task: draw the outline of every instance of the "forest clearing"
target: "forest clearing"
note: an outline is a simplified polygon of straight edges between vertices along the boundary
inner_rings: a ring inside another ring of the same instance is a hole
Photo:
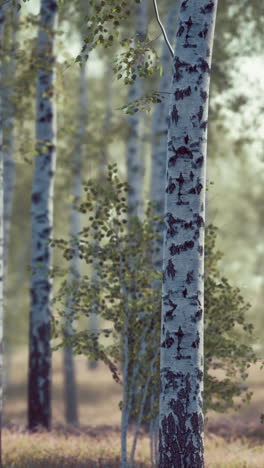
[[[64,424],[62,356],[60,352],[54,352],[52,402],[53,428],[50,433],[29,434],[26,430],[26,366],[27,358],[25,350],[16,354],[13,358],[8,396],[4,404],[3,448],[3,468],[118,468],[120,464],[120,412],[118,405],[122,395],[121,388],[113,379],[109,371],[104,364],[100,364],[96,370],[87,369],[87,360],[85,356],[76,356],[80,427],[68,426]],[[205,468],[264,468],[264,427],[259,421],[264,402],[263,389],[263,372],[258,361],[249,371],[248,387],[254,393],[251,402],[244,406],[238,414],[232,410],[225,414],[209,412],[205,435]],[[149,438],[142,429],[135,459],[135,468],[150,468],[149,457]],[[128,435],[128,444],[130,448],[132,441],[132,434]]]

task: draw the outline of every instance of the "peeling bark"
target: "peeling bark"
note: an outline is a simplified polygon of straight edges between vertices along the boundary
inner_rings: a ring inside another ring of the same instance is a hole
[[[32,189],[32,268],[30,286],[30,307],[29,352],[28,391],[28,429],[34,431],[39,424],[49,430],[51,425],[51,361],[50,338],[50,321],[52,290],[52,279],[47,276],[50,271],[52,260],[51,247],[47,245],[48,239],[52,237],[53,223],[53,198],[56,157],[56,114],[54,98],[55,62],[54,51],[54,37],[57,24],[57,16],[58,6],[56,0],[41,0],[40,21],[37,46],[39,67],[37,80],[36,117],[36,152]]]
[[[159,438],[159,468],[202,468],[204,464],[203,404],[202,400],[203,384],[203,362],[204,254],[205,194],[205,181],[208,101],[211,63],[214,29],[217,5],[217,0],[181,0],[180,5],[173,75],[172,94],[169,116],[165,207],[165,228],[163,256],[163,280],[160,371],[161,375]]]

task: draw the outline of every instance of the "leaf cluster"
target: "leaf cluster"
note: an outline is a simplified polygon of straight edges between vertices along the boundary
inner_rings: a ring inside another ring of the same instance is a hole
[[[106,336],[112,338],[112,344],[102,346],[99,340],[99,333],[96,338],[87,332],[74,333],[70,338],[74,350],[88,355],[93,359],[109,359],[108,364],[115,379],[120,369],[124,367],[127,350],[124,343],[128,343],[128,363],[127,402],[131,401],[131,416],[138,416],[146,381],[150,375],[150,381],[144,413],[144,423],[148,422],[158,414],[159,394],[159,354],[155,358],[160,340],[161,298],[161,274],[152,266],[160,231],[160,218],[153,214],[150,204],[147,209],[145,220],[141,221],[135,217],[128,218],[126,196],[128,186],[118,178],[116,165],[109,165],[108,177],[83,183],[86,199],[75,204],[75,208],[86,216],[87,224],[77,237],[72,237],[69,241],[53,240],[52,245],[61,248],[65,259],[71,260],[75,254],[92,266],[93,272],[89,275],[63,282],[60,292],[54,301],[65,302],[65,297],[71,297],[71,312],[67,318],[72,321],[95,312],[102,318],[111,322],[113,327],[100,331]],[[256,358],[251,346],[254,327],[246,322],[246,314],[250,306],[244,300],[239,289],[231,286],[226,278],[221,275],[218,264],[222,254],[215,249],[217,228],[210,224],[206,229],[205,252],[205,374],[205,412],[209,409],[223,411],[230,407],[238,408],[234,401],[234,397],[244,394],[244,402],[251,397],[244,383],[247,376],[246,370]],[[58,325],[53,316],[53,337],[58,336]],[[214,374],[216,369],[221,369],[225,377],[221,378]],[[160,286],[153,288],[154,281]],[[59,346],[63,346],[64,342],[63,338]],[[150,400],[155,403],[150,407]]]
[[[158,58],[156,50],[150,46],[150,42],[143,40],[137,40],[125,38],[119,44],[127,49],[114,59],[113,71],[117,74],[117,79],[123,78],[125,84],[131,84],[135,81],[137,77],[144,78],[152,75],[156,71],[161,69],[157,59]]]
[[[142,97],[139,99],[133,100],[131,101],[117,110],[124,110],[126,114],[130,114],[131,115],[139,111],[149,112],[151,109],[151,104],[160,103],[164,97],[159,92],[155,91],[152,93]]]

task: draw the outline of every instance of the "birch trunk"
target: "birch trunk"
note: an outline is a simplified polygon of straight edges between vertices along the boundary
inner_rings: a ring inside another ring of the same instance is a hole
[[[4,242],[4,231],[3,227],[4,213],[3,199],[4,195],[3,190],[4,183],[3,174],[3,104],[2,99],[3,95],[1,90],[0,99],[0,374],[1,372],[0,379],[0,464],[2,467],[2,422],[3,400],[3,318],[4,314],[3,307],[3,285],[4,263],[4,254],[3,250]],[[0,84],[2,84],[2,54],[3,32],[5,17],[3,4],[0,8],[0,54]]]
[[[86,66],[87,62],[85,60],[80,69],[80,78],[79,103],[78,110],[79,108],[78,128],[76,134],[76,140],[73,169],[73,186],[72,191],[75,201],[79,200],[82,194],[81,174],[82,166],[82,155],[83,139],[86,126],[88,109],[87,111]],[[74,424],[78,424],[77,393],[73,353],[71,347],[65,346],[63,351],[64,353],[64,378],[65,400],[65,418],[67,423]],[[78,236],[81,229],[81,213],[73,209],[70,216],[71,236]],[[80,274],[80,260],[77,251],[71,261],[71,268],[74,273],[69,274],[69,282],[71,282],[74,277],[79,278]],[[64,332],[65,337],[72,335],[72,326],[65,323]],[[65,319],[70,314],[70,297],[67,301],[67,306],[65,310]]]
[[[13,7],[12,36],[12,44],[11,49],[12,55],[9,61],[9,65],[5,64],[3,67],[3,84],[6,91],[4,101],[5,117],[3,125],[4,135],[3,155],[4,171],[4,269],[5,273],[4,278],[4,296],[7,297],[8,287],[7,279],[8,277],[8,257],[10,237],[10,226],[12,211],[13,194],[15,183],[15,167],[14,154],[15,132],[15,107],[13,102],[16,70],[16,60],[15,56],[20,13]],[[5,339],[5,357],[4,372],[3,376],[4,380],[4,392],[6,391],[8,384],[11,359],[11,351]]]
[[[204,466],[204,456],[203,403],[202,399],[203,385],[203,353],[204,269],[205,182],[208,105],[211,60],[217,0],[181,0],[174,63],[171,106],[169,116],[165,209],[165,218],[166,226],[164,238],[163,261],[163,280],[160,371],[161,379],[159,437],[159,468],[183,468],[187,467],[200,468]]]
[[[109,161],[109,155],[108,146],[106,142],[109,141],[112,124],[112,117],[113,95],[113,77],[112,60],[108,59],[107,63],[106,72],[106,80],[105,84],[106,90],[106,107],[104,121],[103,125],[104,145],[100,157],[99,161],[99,165],[98,176],[100,181],[104,180],[107,165]],[[100,320],[98,315],[95,310],[90,316],[89,321],[89,329],[95,331],[95,332],[99,330]],[[92,361],[88,360],[88,367],[91,369],[97,369],[98,361]],[[93,281],[96,281],[96,274],[94,268],[93,275]]]
[[[142,218],[143,214],[143,193],[142,195],[144,172],[144,167],[143,156],[141,151],[142,127],[140,120],[140,115],[138,112],[128,116],[128,134],[126,159],[127,169],[127,181],[129,185],[128,196],[128,213],[133,216],[137,216]],[[148,4],[147,0],[142,0],[140,4],[136,6],[136,16],[135,21],[136,25],[135,38],[135,43],[145,40],[147,31],[148,9]],[[129,87],[128,100],[129,102],[140,98],[142,87],[142,81],[136,71],[137,76],[130,88]]]
[[[127,173],[127,181],[129,185],[127,194],[128,216],[136,216],[143,219],[143,191],[144,169],[144,160],[142,152],[142,138],[143,124],[140,113],[138,112],[128,116],[128,134],[126,159]],[[135,15],[135,45],[140,41],[144,41],[147,35],[148,15],[148,0],[143,0],[137,5]],[[136,70],[136,78],[129,89],[128,98],[128,102],[140,98],[142,93],[142,80]],[[128,323],[128,375],[130,380],[132,375],[134,363],[131,358],[133,349],[133,334],[130,328],[130,320]],[[130,414],[129,419],[130,424],[137,421]],[[132,397],[131,407],[134,409],[136,400]],[[130,229],[130,222],[128,222],[128,229]]]
[[[49,430],[51,425],[51,362],[50,339],[50,321],[52,290],[52,280],[48,275],[52,264],[51,247],[46,243],[52,235],[53,225],[53,198],[56,157],[56,112],[54,98],[55,65],[54,48],[54,39],[57,22],[57,16],[58,6],[56,0],[41,0],[40,21],[38,40],[38,52],[39,68],[37,80],[36,119],[36,146],[37,154],[35,160],[32,191],[32,267],[30,289],[30,296],[31,300],[30,307],[29,353],[28,392],[28,429],[34,431],[39,424]]]
[[[152,161],[151,168],[150,191],[150,200],[155,203],[155,214],[160,217],[164,217],[164,188],[166,168],[166,155],[168,124],[168,119],[170,96],[169,90],[171,86],[172,66],[172,58],[168,46],[164,40],[161,59],[162,73],[159,84],[159,92],[163,93],[161,102],[155,105],[152,122]],[[172,5],[168,12],[166,24],[166,31],[169,42],[172,44],[175,38],[175,32],[178,18],[179,2]],[[155,257],[154,262],[155,267],[160,271],[162,270],[162,234],[156,247],[161,249]]]

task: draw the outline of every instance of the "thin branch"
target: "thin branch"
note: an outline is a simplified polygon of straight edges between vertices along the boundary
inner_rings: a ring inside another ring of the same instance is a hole
[[[168,47],[172,57],[174,57],[174,52],[172,47],[167,36],[165,29],[160,19],[158,10],[157,1],[158,0],[153,0],[153,3],[157,20],[162,32],[166,43]]]

